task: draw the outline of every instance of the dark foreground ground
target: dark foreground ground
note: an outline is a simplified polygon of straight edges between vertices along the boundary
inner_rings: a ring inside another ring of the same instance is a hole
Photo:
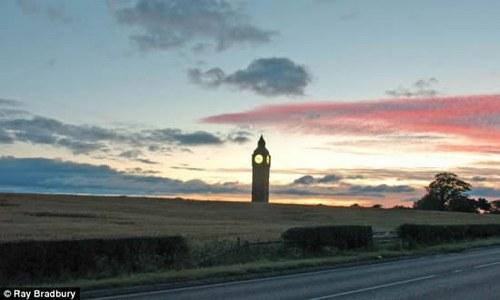
[[[352,267],[250,280],[142,293],[94,299],[175,299],[179,300],[188,299],[308,299],[312,300],[329,299],[449,299],[457,300],[462,299],[500,299],[500,287],[498,280],[500,273],[500,247],[494,247],[458,253],[429,256],[420,258]]]

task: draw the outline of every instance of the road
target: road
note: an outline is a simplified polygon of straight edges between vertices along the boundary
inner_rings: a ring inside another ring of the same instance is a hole
[[[174,299],[178,300],[191,299],[302,299],[315,300],[338,299],[449,299],[457,300],[462,299],[500,299],[500,247],[496,247],[459,253],[428,256],[419,258],[342,268],[257,279],[165,290],[148,292],[111,297],[97,298],[101,300],[124,299],[130,300],[143,299]]]

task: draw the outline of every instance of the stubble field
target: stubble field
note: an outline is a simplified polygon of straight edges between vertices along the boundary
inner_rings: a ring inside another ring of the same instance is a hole
[[[102,238],[113,237],[175,235],[180,234],[194,241],[227,240],[269,241],[278,239],[283,231],[294,226],[341,224],[373,225],[374,231],[392,231],[399,225],[405,223],[434,224],[500,223],[500,215],[481,215],[462,213],[420,211],[401,209],[382,209],[270,204],[260,204],[170,199],[127,197],[74,196],[64,195],[24,195],[0,194],[0,240],[27,240],[68,239],[98,237]]]

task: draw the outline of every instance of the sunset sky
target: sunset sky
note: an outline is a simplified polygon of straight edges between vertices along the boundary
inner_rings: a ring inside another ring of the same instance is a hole
[[[303,0],[201,1],[190,0],[24,1],[0,1],[0,191],[168,196],[243,201],[250,200],[251,158],[259,137],[263,133],[273,159],[271,169],[271,202],[341,205],[378,203],[388,207],[398,204],[409,206],[426,192],[424,188],[438,171],[452,171],[473,185],[472,196],[494,200],[500,198],[500,1]]]

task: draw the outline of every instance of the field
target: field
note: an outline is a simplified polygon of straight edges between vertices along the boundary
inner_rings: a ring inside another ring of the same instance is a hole
[[[437,224],[492,223],[500,223],[500,215],[481,215],[462,213],[420,211],[401,209],[381,209],[272,204],[267,205],[244,203],[148,198],[51,195],[22,195],[0,194],[0,240],[53,239],[69,239],[89,237],[107,237],[150,236],[180,234],[193,241],[224,240],[236,240],[239,236],[240,240],[259,241],[277,240],[282,232],[288,228],[295,226],[331,224],[345,224],[372,225],[375,231],[389,231],[404,223]]]

